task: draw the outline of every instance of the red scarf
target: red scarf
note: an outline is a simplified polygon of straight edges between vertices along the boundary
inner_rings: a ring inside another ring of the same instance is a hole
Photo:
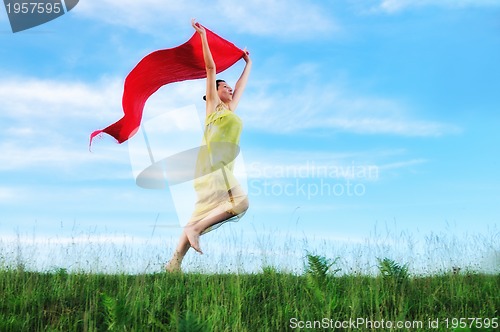
[[[94,131],[90,137],[90,145],[93,138],[103,132],[108,134],[115,138],[119,143],[123,143],[136,133],[140,125],[144,106],[148,98],[162,86],[170,83],[207,77],[200,36],[196,31],[193,36],[185,43],[177,47],[153,52],[142,59],[129,74],[125,80],[122,102],[124,116],[116,122],[101,130]],[[224,71],[244,56],[244,51],[206,28],[207,37],[212,55],[216,65],[217,73]]]

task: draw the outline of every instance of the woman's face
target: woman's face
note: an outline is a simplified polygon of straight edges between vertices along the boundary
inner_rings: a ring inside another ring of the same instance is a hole
[[[223,102],[228,102],[232,100],[233,91],[231,87],[225,82],[220,82],[218,85],[217,90],[219,97]]]

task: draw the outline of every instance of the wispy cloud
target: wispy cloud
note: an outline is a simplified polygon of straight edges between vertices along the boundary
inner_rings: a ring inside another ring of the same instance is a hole
[[[385,164],[380,165],[379,168],[381,171],[392,170],[403,168],[411,167],[413,166],[422,164],[428,162],[428,160],[422,158],[418,158],[416,159],[412,159],[410,160],[393,162]]]
[[[168,2],[160,0],[146,0],[141,2],[129,0],[120,1],[105,0],[97,2],[87,1],[80,4],[76,12],[83,16],[102,21],[106,23],[126,26],[132,29],[153,34],[165,34],[164,28],[167,24],[180,27],[188,25],[190,19],[194,17],[210,27],[215,26],[250,34],[283,38],[315,38],[319,35],[325,35],[337,30],[338,26],[328,14],[317,3],[308,3],[297,0],[250,0],[242,2],[238,2],[227,0],[219,0],[209,3],[199,0],[192,1]]]
[[[254,0],[241,2],[237,2],[230,0],[218,0],[219,9],[230,23],[239,31],[259,35],[270,35],[288,39],[293,38],[313,37],[324,36],[328,33],[330,35],[337,32],[340,28],[337,23],[333,21],[332,16],[325,12],[325,9],[315,3],[299,1],[275,0],[270,1],[262,0]]]
[[[180,15],[185,19],[186,13],[194,14],[199,11],[196,2],[167,2],[159,0],[145,0],[140,2],[131,0],[116,1],[110,0],[105,0],[97,2],[89,1],[81,2],[74,12],[79,15],[113,25],[123,26],[143,32],[151,33],[155,33],[162,24],[161,22],[166,22],[175,23],[181,20]],[[184,23],[188,24],[189,20]],[[184,15],[182,13],[184,8]]]
[[[81,169],[90,164],[96,165],[106,163],[123,164],[123,160],[116,154],[106,154],[92,155],[85,148],[85,143],[78,145],[72,144],[44,145],[43,141],[39,146],[32,146],[21,140],[10,140],[12,141],[0,143],[0,148],[4,152],[0,156],[0,171],[8,171],[35,170],[49,169],[53,172],[57,172],[72,173],[81,171]]]
[[[65,172],[75,172],[91,165],[95,166],[110,163],[124,165],[130,162],[123,154],[128,150],[116,145],[104,145],[105,153],[89,154],[87,149],[88,135],[94,130],[116,121],[122,114],[120,102],[122,90],[121,80],[117,79],[89,83],[60,81],[18,77],[17,78],[0,80],[0,97],[3,101],[0,118],[4,124],[3,133],[0,137],[0,147],[3,152],[0,156],[0,170],[18,170],[33,167],[52,167]],[[437,136],[460,130],[452,125],[417,119],[408,115],[405,105],[386,98],[355,95],[330,83],[319,87],[306,84],[302,89],[293,86],[271,93],[273,83],[264,84],[265,89],[255,90],[244,98],[252,102],[242,103],[241,115],[245,118],[246,126],[254,129],[276,133],[289,133],[307,130],[328,129],[365,134],[389,134],[405,136]],[[158,91],[147,104],[145,118],[188,104],[203,93],[204,84],[200,80],[186,84],[180,84]],[[311,156],[312,160],[319,160],[323,157]],[[331,156],[327,162],[332,163]]]
[[[104,115],[109,116],[112,111],[121,108],[120,104],[122,88],[120,80],[104,80],[91,84],[80,82],[37,79],[33,77],[13,77],[0,80],[0,98],[2,102],[2,117],[7,117],[26,120],[30,119],[50,121],[72,118],[85,119],[98,118]]]
[[[280,77],[280,81],[266,83],[259,80],[259,86],[252,91],[253,94],[244,98],[251,101],[242,104],[242,113],[248,125],[259,130],[277,133],[288,133],[320,129],[327,129],[360,134],[384,134],[414,137],[431,137],[460,132],[460,128],[454,125],[430,120],[420,119],[414,115],[415,111],[411,107],[400,101],[383,96],[363,95],[351,92],[349,88],[334,82],[325,83],[320,85],[316,84],[314,79],[310,79],[312,74],[296,77],[296,70],[291,68],[292,76]]]
[[[106,156],[93,156],[88,153],[87,144],[87,138],[92,129],[103,123],[110,122],[114,114],[120,112],[120,104],[121,88],[118,80],[107,81],[100,81],[93,84],[38,79],[30,77],[16,77],[0,79],[0,97],[2,101],[0,118],[5,129],[0,133],[0,148],[5,152],[0,155],[0,171],[19,171],[25,169],[51,169],[65,172],[72,169],[76,171],[89,163],[110,162],[116,162],[116,157]]]
[[[2,186],[4,187],[0,187],[0,204],[8,204],[21,198],[20,191],[15,188],[8,187]]]
[[[126,146],[113,145],[111,138],[106,137],[107,144],[100,144],[96,140],[94,148],[98,152],[90,154],[88,150],[89,135],[94,130],[102,128],[119,119],[123,114],[121,106],[122,80],[116,79],[87,82],[61,81],[28,77],[0,78],[0,98],[2,102],[0,109],[0,119],[3,128],[0,134],[0,148],[3,152],[0,156],[0,171],[28,169],[36,166],[37,169],[46,168],[67,172],[85,171],[85,167],[110,164],[129,164]],[[147,104],[145,110],[145,119],[186,104],[195,97],[201,96],[204,83],[200,82],[192,82],[189,86],[180,84],[174,85],[165,90],[158,91]],[[119,173],[114,176],[123,176]]]
[[[347,179],[357,178],[358,180],[377,181],[381,172],[407,169],[428,162],[428,160],[420,158],[408,159],[407,152],[401,149],[352,151],[345,152],[298,150],[278,150],[266,151],[251,149],[245,150],[246,160],[246,171],[249,178],[256,179],[315,178],[324,178]]]
[[[500,2],[493,0],[382,0],[379,4],[372,9],[377,11],[381,11],[389,13],[394,13],[403,11],[408,9],[422,7],[430,6],[448,8],[455,8],[478,7],[500,7]]]

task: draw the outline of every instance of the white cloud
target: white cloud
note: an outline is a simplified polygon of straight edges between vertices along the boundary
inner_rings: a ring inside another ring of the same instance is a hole
[[[407,160],[406,151],[397,149],[391,150],[370,150],[345,152],[297,150],[263,150],[246,149],[245,153],[247,157],[246,169],[249,179],[274,179],[279,181],[294,178],[314,178],[351,179],[366,181],[377,181],[380,175],[386,171],[404,170],[428,162],[421,158]]]
[[[314,73],[297,74],[296,69],[290,68],[291,76],[281,78],[279,82],[266,82],[259,80],[256,88],[245,97],[245,101],[241,103],[241,113],[246,125],[264,131],[276,133],[289,133],[307,130],[327,129],[360,134],[385,134],[414,137],[431,137],[460,132],[460,128],[454,125],[412,117],[410,107],[399,101],[381,96],[360,95],[349,91],[349,89],[334,83],[316,84],[312,78]]]
[[[500,2],[496,0],[384,0],[379,3],[374,9],[386,12],[391,13],[399,12],[407,9],[420,7],[431,6],[449,8],[481,7],[496,7],[500,6]]]
[[[121,106],[122,90],[122,79],[102,80],[90,83],[39,79],[30,77],[0,78],[0,120],[3,127],[0,133],[0,171],[49,168],[55,171],[89,173],[88,169],[93,169],[100,165],[110,164],[128,166],[129,162],[127,147],[115,144],[113,139],[104,134],[105,142],[94,141],[94,154],[88,151],[89,136],[92,131],[103,128],[119,119],[123,114]],[[162,89],[152,96],[146,105],[144,115],[145,119],[185,105],[194,98],[201,98],[204,82],[199,81],[188,84],[175,84],[166,89]],[[112,178],[123,177],[122,173],[113,172]]]
[[[401,161],[384,164],[379,166],[379,169],[383,171],[411,167],[415,165],[419,165],[427,162],[427,159],[418,158],[417,159],[413,159],[405,161]]]
[[[22,136],[31,136],[37,133],[41,128],[58,126],[63,122],[70,120],[77,121],[80,125],[83,121],[92,123],[96,125],[107,125],[119,119],[123,114],[121,102],[123,90],[123,78],[117,78],[88,82],[61,81],[28,77],[0,78],[0,100],[2,100],[0,117],[24,125],[8,128],[10,134]],[[150,97],[145,107],[145,117],[151,117],[163,113],[169,109],[185,106],[201,99],[205,85],[204,81],[198,80],[168,85],[168,89],[161,89]],[[29,127],[36,124],[40,126]]]
[[[307,36],[324,35],[338,32],[339,26],[325,13],[325,9],[313,3],[300,1],[278,0],[256,0],[237,2],[230,0],[219,0],[218,3],[220,10],[228,21],[239,31],[260,35],[271,35],[284,38],[299,38]]]
[[[129,163],[127,147],[98,142],[94,142],[94,153],[90,154],[87,148],[89,135],[93,130],[102,128],[122,117],[121,105],[122,83],[120,79],[103,80],[90,83],[47,80],[24,77],[0,79],[0,97],[2,101],[0,117],[4,126],[0,139],[0,170],[16,170],[45,167],[72,174],[79,170],[91,177],[89,170],[110,163],[127,167]],[[259,81],[260,91],[249,92],[242,104],[240,113],[248,127],[275,133],[288,133],[306,130],[327,129],[366,134],[389,134],[405,136],[437,136],[459,130],[451,125],[417,119],[408,115],[405,106],[393,100],[377,97],[355,95],[331,84],[321,86],[305,85],[284,87],[286,92],[269,93],[274,84],[290,81],[304,82],[300,77],[293,80],[284,80],[275,83]],[[191,103],[203,93],[204,82],[200,80],[176,84],[160,90],[150,98],[145,109],[145,119]],[[308,75],[315,69],[300,65],[293,75]],[[123,171],[114,176],[123,177]]]
[[[160,0],[148,0],[140,1],[128,0],[117,1],[109,0],[101,1],[81,1],[74,12],[76,15],[80,15],[101,21],[109,24],[125,26],[140,31],[153,33],[161,24],[161,22],[178,22],[180,13],[182,7],[188,13],[192,12],[196,7],[194,3],[178,2],[167,2]],[[186,20],[186,25],[190,22]]]
[[[0,187],[0,204],[4,203],[10,203],[17,200],[21,197],[19,190],[15,189],[16,188],[4,187]]]
[[[141,2],[130,0],[118,1],[104,0],[99,2],[85,1],[80,3],[76,12],[83,16],[113,24],[124,26],[147,33],[166,35],[165,27],[167,24],[181,27],[189,25],[191,18],[196,18],[202,23],[213,29],[217,27],[229,29],[251,34],[284,38],[306,38],[329,34],[339,28],[329,15],[325,14],[324,9],[314,3],[307,3],[297,0],[249,0],[242,2],[223,0],[208,3],[200,0],[192,1],[166,2],[162,0],[146,0]]]
[[[44,145],[43,141],[39,146],[34,146],[23,144],[23,141],[12,141],[0,143],[0,148],[3,152],[0,156],[0,171],[19,170],[17,171],[26,169],[31,170],[46,168],[50,168],[54,171],[62,171],[67,172],[72,170],[76,171],[81,168],[90,164],[108,163],[124,163],[120,159],[117,153],[113,154],[90,154],[86,148],[85,144],[80,144],[80,149],[76,149],[74,145]]]
[[[16,235],[7,235],[2,238],[2,244],[4,245],[8,244],[37,245],[51,245],[58,246],[82,244],[93,245],[101,244],[114,245],[127,245],[131,246],[136,245],[140,245],[163,244],[164,240],[157,238],[146,237],[115,234],[82,234],[84,235],[60,236],[50,236],[46,235],[28,236],[24,235],[20,236]]]
[[[2,116],[19,119],[34,119],[38,121],[74,118],[83,119],[100,119],[104,115],[109,115],[115,110],[121,108],[120,104],[122,89],[120,80],[105,80],[91,84],[80,82],[70,82],[51,80],[45,80],[28,77],[13,77],[0,80],[0,93]],[[28,133],[33,128],[24,128],[24,134]]]
[[[120,163],[119,158],[116,153],[103,155],[93,155],[88,152],[88,139],[91,131],[120,117],[121,83],[117,80],[105,80],[90,84],[79,82],[70,82],[38,79],[29,77],[16,77],[0,79],[0,98],[2,102],[0,109],[0,118],[5,128],[0,134],[0,148],[3,152],[0,156],[0,171],[12,171],[50,169],[56,172],[78,172],[84,165],[104,163]]]

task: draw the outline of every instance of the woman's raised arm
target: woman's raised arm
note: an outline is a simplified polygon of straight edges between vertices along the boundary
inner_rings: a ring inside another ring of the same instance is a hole
[[[251,69],[252,64],[252,60],[250,59],[249,52],[245,49],[243,59],[245,60],[246,64],[242,73],[240,77],[236,83],[231,102],[229,106],[232,111],[235,111],[238,105],[240,99],[246,86]]]
[[[206,34],[205,28],[193,19],[191,22],[194,29],[200,34],[202,45],[204,60],[207,74],[206,89],[206,101],[207,113],[208,113],[215,109],[216,105],[219,103],[219,99],[216,88],[216,66],[211,53]]]

